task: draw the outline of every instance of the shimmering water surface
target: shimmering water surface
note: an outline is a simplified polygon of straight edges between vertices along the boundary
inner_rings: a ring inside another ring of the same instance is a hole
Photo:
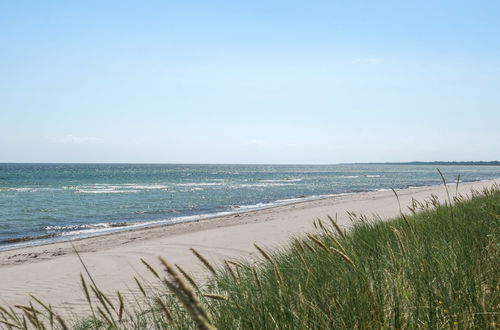
[[[0,164],[0,249],[4,249],[50,241],[70,239],[137,227],[194,220],[214,215],[250,210],[335,194],[439,184],[441,180],[434,166],[420,165],[313,165],[180,165],[88,164]],[[473,181],[500,178],[500,167],[490,166],[439,166],[449,182],[454,182],[459,174],[462,181]]]

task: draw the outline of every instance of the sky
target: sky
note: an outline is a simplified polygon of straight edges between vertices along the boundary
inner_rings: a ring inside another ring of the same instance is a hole
[[[362,162],[456,160],[499,160],[500,154],[500,1],[339,1],[48,1],[0,0],[0,162],[213,163],[331,164],[345,162]]]

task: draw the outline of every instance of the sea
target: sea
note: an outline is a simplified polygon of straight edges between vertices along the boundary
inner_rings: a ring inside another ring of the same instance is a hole
[[[14,164],[2,163],[0,167],[0,250],[5,250],[50,242],[63,241],[137,228],[192,221],[196,221],[213,216],[230,214],[338,195],[370,191],[417,187],[442,184],[442,180],[435,166],[427,165],[199,165],[165,164]],[[448,183],[486,180],[500,178],[500,166],[469,166],[441,165],[440,169]]]

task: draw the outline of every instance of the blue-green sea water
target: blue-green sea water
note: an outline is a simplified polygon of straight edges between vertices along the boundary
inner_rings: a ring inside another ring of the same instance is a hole
[[[209,165],[62,164],[0,164],[0,250],[51,241],[66,240],[138,227],[197,220],[211,216],[251,210],[332,195],[395,188],[401,188],[440,184],[441,179],[434,166],[389,165]],[[500,178],[500,167],[490,166],[439,166],[448,182],[454,182],[459,175],[463,182]]]

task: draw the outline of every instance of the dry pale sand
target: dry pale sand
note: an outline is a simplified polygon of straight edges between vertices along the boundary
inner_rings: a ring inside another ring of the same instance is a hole
[[[162,256],[171,262],[179,264],[200,279],[207,274],[198,261],[188,249],[192,246],[214,263],[227,259],[256,257],[255,243],[268,248],[282,246],[286,244],[291,236],[297,236],[313,230],[312,221],[317,218],[325,219],[327,215],[337,216],[340,226],[349,227],[350,221],[346,211],[352,211],[372,217],[376,215],[383,219],[398,215],[399,211],[397,200],[391,191],[379,191],[340,196],[294,204],[234,215],[213,218],[197,222],[130,231],[74,241],[74,245],[80,252],[87,266],[100,288],[105,292],[126,291],[130,288],[136,291],[132,276],[141,276],[148,280],[152,278],[140,261],[140,257],[157,266],[157,256]],[[32,294],[57,307],[58,312],[64,314],[88,311],[79,282],[79,274],[83,269],[70,244],[66,242],[0,252],[0,305],[25,304],[28,299],[28,294]],[[410,205],[412,197],[421,201],[435,194],[443,202],[446,198],[445,187],[437,186],[398,190],[403,209]],[[458,193],[469,194],[472,188],[476,190],[494,185],[496,180],[461,184]],[[455,186],[449,185],[450,193],[455,194]]]

